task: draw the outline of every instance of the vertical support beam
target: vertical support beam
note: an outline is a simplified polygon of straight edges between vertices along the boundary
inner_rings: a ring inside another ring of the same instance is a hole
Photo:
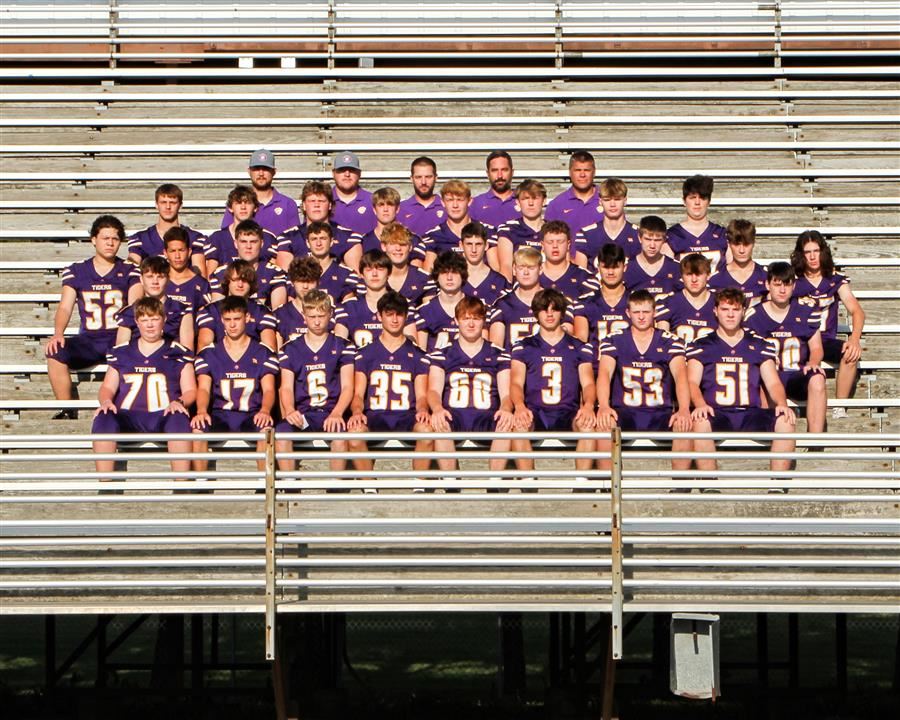
[[[623,614],[624,592],[622,528],[622,449],[621,430],[617,427],[612,430],[611,456],[611,613],[612,659],[617,660],[623,657]]]
[[[266,514],[265,539],[265,645],[266,660],[275,661],[276,653],[276,574],[275,535],[276,531],[275,508],[275,450],[274,429],[270,427],[265,432],[265,510]]]
[[[799,615],[795,613],[788,614],[788,666],[789,664],[788,683],[789,689],[797,689],[799,686]]]
[[[848,685],[848,655],[847,616],[844,612],[835,614],[835,652],[836,674],[836,685],[841,696],[846,696]]]
[[[769,684],[769,674],[768,670],[769,656],[768,631],[768,616],[764,613],[757,613],[756,618],[757,640],[757,655],[756,660],[757,664],[758,684],[763,689],[768,688]]]

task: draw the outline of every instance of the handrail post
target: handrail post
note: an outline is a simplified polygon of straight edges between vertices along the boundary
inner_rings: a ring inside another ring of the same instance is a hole
[[[265,432],[265,510],[266,514],[265,535],[265,651],[267,660],[272,661],[276,660],[276,566],[275,543],[276,522],[275,511],[275,480],[276,476],[275,433],[273,428],[269,427]]]
[[[623,601],[624,597],[623,580],[622,512],[622,441],[620,428],[616,427],[612,431],[611,454],[611,617],[612,659],[621,659],[623,652]]]

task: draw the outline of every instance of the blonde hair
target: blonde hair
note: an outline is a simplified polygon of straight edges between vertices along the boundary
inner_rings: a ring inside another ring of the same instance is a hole
[[[309,290],[303,297],[302,302],[303,311],[323,310],[328,313],[332,313],[333,307],[332,297],[326,291],[318,289]]]
[[[380,204],[388,204],[395,207],[398,207],[401,201],[400,195],[398,191],[391,187],[384,187],[377,190],[372,193],[372,205],[375,207]]]
[[[381,240],[382,245],[392,244],[407,245],[412,245],[412,242],[409,230],[399,222],[394,221],[385,225],[382,231]]]
[[[468,184],[460,180],[451,180],[445,183],[444,183],[441,189],[441,197],[449,195],[456,195],[468,198],[471,198],[471,191]]]
[[[524,266],[536,266],[541,264],[543,259],[542,253],[535,248],[528,246],[520,247],[514,254],[513,259],[513,265]]]

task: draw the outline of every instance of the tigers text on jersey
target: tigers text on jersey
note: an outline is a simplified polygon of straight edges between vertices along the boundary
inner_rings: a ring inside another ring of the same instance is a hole
[[[675,357],[685,357],[684,345],[676,336],[655,328],[647,349],[643,352],[637,347],[631,329],[607,336],[601,345],[600,356],[615,359],[616,365],[611,384],[610,406],[617,408],[672,409],[674,404],[674,381],[669,365]]]
[[[485,341],[479,351],[473,356],[468,355],[458,341],[443,349],[434,351],[429,357],[430,365],[443,369],[445,376],[442,405],[454,415],[462,427],[476,427],[475,416],[486,415],[492,416],[501,407],[497,383],[497,373],[510,368],[510,355],[503,350]]]
[[[346,365],[353,365],[357,349],[346,340],[330,334],[320,348],[314,350],[309,346],[307,336],[301,336],[283,346],[278,357],[279,366],[294,373],[294,394],[295,406],[303,415],[311,410],[329,412],[335,407],[341,392],[341,369]]]
[[[772,344],[755,334],[746,331],[733,347],[714,332],[698,340],[687,349],[687,360],[698,360],[704,366],[700,387],[707,404],[715,408],[738,409],[761,407],[760,394],[760,366],[768,360],[776,361],[776,353]]]
[[[120,382],[113,403],[119,411],[162,412],[174,401],[181,397],[180,380],[183,367],[193,361],[188,350],[174,342],[163,342],[149,355],[144,355],[139,346],[140,339],[136,339],[129,343],[115,346],[107,356],[107,365],[118,372]]]
[[[270,349],[258,342],[251,340],[241,357],[234,359],[230,356],[222,342],[209,345],[200,351],[194,361],[196,376],[209,375],[212,380],[210,409],[215,410],[237,411],[255,415],[262,407],[262,393],[261,378],[266,375],[277,376],[280,367]]]
[[[511,352],[511,360],[522,362],[526,367],[525,384],[525,404],[530,410],[547,409],[557,412],[570,411],[574,415],[581,403],[581,385],[579,377],[579,366],[584,363],[593,364],[593,346],[565,334],[556,344],[550,344],[539,334],[535,334],[514,345]]]
[[[415,413],[416,403],[414,383],[417,376],[428,374],[427,356],[408,338],[395,350],[389,351],[379,339],[359,350],[355,357],[355,372],[366,374],[367,384],[365,400],[365,411],[383,413],[387,415],[410,415]]]
[[[126,304],[129,289],[140,281],[139,271],[133,265],[117,258],[112,267],[104,276],[97,272],[92,258],[71,264],[61,273],[62,287],[71,287],[75,292],[80,318],[80,333],[104,333],[114,335],[118,326],[117,315]]]

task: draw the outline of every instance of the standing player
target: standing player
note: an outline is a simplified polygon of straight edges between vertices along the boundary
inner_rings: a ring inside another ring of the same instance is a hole
[[[539,325],[539,332],[514,345],[511,352],[510,396],[514,410],[515,428],[520,431],[568,431],[585,432],[593,429],[595,422],[596,389],[593,370],[593,349],[590,345],[568,335],[561,328],[568,300],[557,290],[546,289],[539,292],[532,302],[532,309]],[[593,440],[582,440],[577,441],[576,452],[590,452],[595,445]],[[527,440],[516,440],[513,444],[514,450],[530,452],[532,444]],[[591,469],[593,460],[578,458],[575,469]],[[519,464],[520,469],[530,470],[534,467],[532,459]]]
[[[542,248],[545,261],[540,278],[540,285],[546,289],[556,289],[563,293],[570,303],[590,290],[596,289],[597,285],[591,273],[571,262],[570,255],[570,243],[571,239],[569,227],[564,221],[548,221],[543,227],[541,233]]]
[[[221,278],[222,286],[226,293],[226,297],[234,295],[248,299],[248,308],[249,318],[246,329],[247,334],[253,339],[261,342],[272,350],[276,347],[275,329],[277,324],[274,317],[261,303],[249,300],[256,292],[256,274],[251,264],[242,260],[236,260],[227,267]],[[206,306],[197,316],[197,347],[201,349],[215,341],[220,341],[223,336],[223,325],[221,319],[222,299]]]
[[[300,224],[297,204],[293,199],[279,192],[271,183],[276,173],[274,156],[268,150],[260,149],[252,154],[247,171],[252,184],[253,191],[259,205],[254,217],[261,226],[274,236],[281,235],[289,228]],[[233,225],[235,217],[229,203],[220,227],[224,229]]]
[[[487,305],[492,305],[508,288],[508,284],[504,276],[490,268],[486,261],[486,253],[488,245],[487,229],[481,223],[475,222],[467,225],[463,228],[461,241],[462,253],[468,269],[468,278],[463,287],[464,294],[481,299]]]
[[[167,232],[175,227],[182,231],[191,253],[189,258],[194,257],[199,261],[203,261],[203,255],[206,239],[202,234],[180,223],[179,213],[183,203],[183,192],[176,184],[166,183],[159,186],[155,192],[155,203],[158,215],[156,223],[128,238],[128,260],[138,266],[145,257],[161,255],[164,251],[164,239]]]
[[[169,263],[164,257],[150,256],[142,261],[140,267],[141,284],[144,297],[156,298],[162,301],[165,320],[164,327],[164,340],[177,342],[189,350],[193,350],[194,340],[193,314],[188,306],[166,295],[169,272]],[[134,313],[134,304],[120,310],[116,317],[118,324],[115,345],[121,345],[129,343],[137,329],[136,319]]]
[[[467,268],[465,260],[457,254],[448,251],[440,255],[435,262],[432,271],[432,278],[438,286],[438,294],[427,300],[415,311],[413,322],[415,326],[417,344],[427,352],[445,347],[458,337],[459,329],[456,320],[456,306],[465,296],[462,289],[467,279]]]
[[[559,220],[564,221],[569,227],[572,234],[576,233],[582,228],[597,222],[602,212],[599,202],[598,188],[594,183],[596,171],[594,157],[588,151],[576,151],[570,156],[569,169],[570,187],[551,200],[546,209],[545,221]]]
[[[599,267],[598,275],[601,285],[600,289],[586,293],[578,298],[571,311],[574,336],[583,342],[589,342],[595,347],[602,348],[601,341],[613,333],[625,330],[630,325],[627,313],[628,301],[623,280],[626,263],[625,254],[621,247],[612,243],[608,243],[602,247],[597,259]]]
[[[99,407],[94,416],[92,433],[96,435],[126,433],[150,434],[155,433],[190,433],[190,417],[187,408],[195,401],[196,383],[190,352],[176,343],[166,342],[163,337],[164,315],[162,304],[157,298],[142,298],[134,305],[139,337],[127,344],[112,348],[107,358],[108,368],[98,395]],[[93,444],[94,453],[102,454],[116,453],[116,441],[96,440]],[[190,453],[191,442],[187,440],[168,441],[168,452],[173,453]],[[114,469],[114,460],[96,460],[95,464],[98,474],[110,474]],[[172,472],[187,472],[191,466],[189,460],[171,460]]]
[[[368,345],[381,334],[382,324],[377,308],[382,297],[389,292],[387,284],[392,265],[386,253],[377,250],[365,253],[360,262],[360,270],[366,289],[364,294],[348,299],[335,313],[335,335],[348,339],[358,348]]]
[[[794,412],[788,407],[785,391],[778,374],[774,347],[766,340],[742,329],[746,299],[739,288],[729,288],[717,293],[715,311],[718,322],[716,331],[698,340],[687,350],[688,376],[694,408],[692,415],[694,432],[763,432],[794,433],[796,422]],[[775,453],[793,452],[795,441],[787,439],[777,439],[772,442],[771,451]],[[715,452],[714,440],[695,439],[694,449],[698,454]],[[781,473],[790,470],[793,463],[789,460],[772,458],[770,468]],[[697,458],[696,465],[699,470],[712,471],[718,468],[717,460]],[[766,388],[775,408],[762,408],[761,386]]]
[[[766,296],[767,269],[754,261],[752,256],[756,237],[756,228],[752,222],[742,219],[734,219],[727,225],[726,233],[731,259],[722,270],[711,276],[709,286],[714,292],[728,287],[738,287],[744,292],[750,306],[755,305]]]
[[[358,156],[350,151],[343,151],[336,154],[333,160],[332,174],[334,182],[332,199],[333,203],[332,217],[336,223],[358,234],[363,235],[374,229],[376,224],[372,204],[372,193],[360,187],[361,167]],[[354,258],[349,258],[344,261],[349,263]]]
[[[714,185],[714,180],[710,176],[696,175],[685,180],[683,184],[683,199],[687,217],[679,223],[669,228],[663,252],[679,260],[688,253],[700,252],[710,259],[713,272],[721,270],[729,260],[725,228],[708,220],[708,212]]]
[[[444,349],[434,351],[429,358],[428,395],[432,427],[435,432],[511,432],[513,428],[512,404],[509,398],[510,358],[506,352],[484,340],[486,310],[482,300],[466,296],[460,300],[455,309],[456,321],[459,327],[459,338]],[[510,440],[494,439],[490,445],[491,452],[508,452],[511,446]],[[434,440],[436,452],[453,452],[455,448],[452,439]],[[456,459],[440,459],[437,463],[441,470],[450,471],[458,469]],[[491,471],[502,471],[507,463],[505,458],[493,458],[488,462]]]
[[[125,236],[124,226],[118,218],[110,215],[102,215],[93,222],[89,236],[96,252],[92,258],[74,263],[63,271],[61,296],[54,320],[54,331],[45,348],[48,367],[48,377],[55,397],[59,400],[72,400],[75,393],[69,370],[79,370],[102,363],[115,342],[117,327],[116,314],[125,306],[140,297],[142,292],[137,269],[116,256]],[[77,303],[81,325],[77,335],[66,338],[65,331]],[[63,408],[53,419],[73,419],[77,417],[77,411]]]
[[[283,346],[278,358],[281,371],[280,395],[283,420],[277,424],[277,432],[296,432],[301,431],[339,433],[347,429],[345,418],[353,396],[354,382],[354,358],[356,350],[352,344],[330,332],[332,317],[332,301],[328,294],[320,290],[312,290],[302,297],[303,311],[307,332]],[[329,444],[332,452],[346,452],[348,448],[347,440],[335,439]],[[275,449],[280,453],[290,452],[294,443],[290,440],[277,440]],[[330,470],[339,471],[345,469],[347,464],[344,459],[330,459]],[[292,472],[295,468],[293,460],[279,460],[279,469]]]
[[[468,213],[471,200],[471,192],[467,183],[457,180],[451,180],[444,184],[441,190],[441,195],[445,212],[445,220],[437,226],[428,231],[422,238],[422,248],[425,252],[422,268],[429,272],[438,255],[446,251],[461,252],[460,243],[462,229],[473,220]],[[490,247],[488,251],[488,264],[496,270],[496,247]]]
[[[700,253],[690,253],[682,258],[680,264],[682,281],[684,289],[671,295],[664,295],[657,298],[656,317],[657,326],[661,329],[670,332],[679,338],[686,348],[698,339],[714,331],[717,325],[715,311],[715,297],[709,290],[707,286],[710,275],[710,260]]]
[[[410,257],[412,250],[412,237],[410,231],[400,223],[392,223],[387,226],[382,234],[382,249],[388,256],[392,265],[388,281],[389,288],[398,292],[409,300],[411,304],[418,304],[422,298],[433,291],[433,284],[429,274],[420,268],[411,264]]]
[[[431,424],[427,398],[428,364],[426,355],[404,334],[409,308],[407,300],[394,291],[390,291],[378,300],[377,312],[382,324],[382,331],[370,344],[360,349],[355,358],[354,395],[351,404],[351,415],[346,428],[351,432],[429,432]],[[431,464],[427,453],[433,451],[433,440],[417,440],[415,448],[419,456],[411,462],[413,470],[427,470]],[[350,440],[350,451],[363,453],[366,449],[366,441]],[[358,470],[373,470],[373,462],[367,459],[353,461]]]
[[[514,193],[512,189],[513,171],[513,163],[510,154],[505,151],[493,151],[486,158],[486,168],[490,189],[474,198],[470,208],[470,214],[474,220],[494,228],[498,228],[504,223],[518,217],[520,210]]]
[[[519,216],[501,225],[497,231],[497,243],[499,270],[508,280],[512,281],[512,266],[514,253],[521,247],[527,246],[541,249],[541,230],[544,224],[544,205],[546,198],[546,190],[544,184],[532,179],[526,179],[516,188],[516,199],[521,211]]]
[[[779,367],[779,376],[789,399],[805,401],[808,432],[825,432],[827,397],[825,376],[820,366],[824,353],[820,327],[820,312],[815,301],[807,297],[791,299],[797,282],[790,263],[776,262],[769,265],[766,288],[769,299],[749,309],[744,320],[744,328],[775,344]]]
[[[627,265],[624,278],[626,289],[630,292],[640,289],[646,289],[655,296],[673,293],[681,289],[680,265],[675,261],[661,252],[665,243],[666,229],[665,221],[657,216],[646,216],[640,220],[639,231],[639,239],[641,246],[641,253],[631,260]]]
[[[289,269],[289,278],[292,285],[293,293],[291,300],[275,310],[273,314],[276,321],[276,335],[277,349],[281,349],[283,345],[304,333],[306,329],[302,300],[310,290],[317,289],[321,275],[321,267],[312,256],[294,258]]]
[[[631,328],[608,335],[601,344],[597,385],[598,404],[597,429],[608,431],[617,425],[624,431],[661,431],[690,432],[692,425],[684,345],[673,335],[654,327],[655,304],[652,295],[644,289],[629,295],[627,313]],[[691,440],[677,439],[672,442],[672,452],[690,452]],[[692,461],[688,459],[672,459],[673,470],[688,470]],[[609,441],[601,440],[598,444],[599,451],[610,451]],[[609,468],[609,461],[601,461],[600,467]]]
[[[237,250],[237,259],[249,263],[254,269],[256,276],[256,300],[271,310],[275,309],[286,303],[288,280],[281,268],[273,261],[263,259],[261,255],[263,244],[263,229],[254,220],[244,220],[235,229],[235,243]],[[226,295],[222,280],[228,266],[222,266],[210,275],[210,283],[213,300],[223,299]]]
[[[248,336],[246,332],[249,315],[247,298],[228,296],[221,303],[222,340],[200,350],[194,362],[198,388],[196,414],[189,424],[196,432],[251,433],[272,426],[272,411],[276,397],[276,378],[279,372],[278,364],[271,350]],[[206,453],[209,445],[205,440],[193,443],[194,453]],[[196,471],[206,471],[208,462],[204,460],[195,460],[192,467]],[[257,446],[257,452],[265,452],[265,440],[259,440]],[[258,464],[263,469],[264,464],[261,460]]]
[[[443,205],[440,197],[433,192],[437,181],[437,171],[436,164],[431,158],[420,156],[411,162],[410,177],[414,191],[413,195],[402,201],[399,208],[398,217],[399,222],[415,235],[420,237],[425,233],[442,222],[444,217]]]
[[[791,261],[797,277],[794,294],[797,298],[808,297],[815,301],[822,312],[821,328],[825,361],[837,367],[836,398],[841,399],[852,397],[858,374],[858,366],[862,351],[861,341],[865,320],[865,313],[849,286],[849,278],[835,270],[830,248],[819,231],[810,230],[800,234],[791,255]],[[845,342],[837,339],[838,323],[838,305],[836,300],[841,300],[850,316],[852,330]],[[834,407],[833,418],[838,419],[848,416],[844,407]]]
[[[638,235],[638,226],[628,222],[625,213],[627,198],[627,185],[620,178],[609,178],[602,182],[599,189],[602,217],[593,223],[583,227],[576,233],[574,244],[575,255],[574,260],[578,265],[588,268],[594,267],[601,248],[608,243],[613,243],[621,247],[629,259],[640,253],[641,248]]]
[[[247,221],[253,221],[257,227],[262,227],[254,219],[259,203],[253,190],[246,186],[238,186],[229,193],[227,204],[233,219],[228,226],[209,235],[205,251],[205,277],[211,278],[216,269],[227,264],[240,257],[237,248],[237,228]],[[271,232],[263,230],[260,252],[261,257],[271,259],[276,251],[276,238]]]
[[[183,227],[173,227],[166,232],[163,240],[164,246],[164,254],[169,264],[168,284],[165,291],[167,296],[190,307],[192,314],[196,312],[211,300],[209,283],[204,277],[196,272],[190,265],[192,258],[189,238]]]
[[[539,327],[532,306],[533,299],[541,289],[539,280],[542,266],[542,254],[532,247],[522,247],[514,254],[513,273],[515,283],[512,289],[497,300],[490,310],[489,317],[489,338],[491,343],[509,352],[513,346],[525,338],[538,332]]]

